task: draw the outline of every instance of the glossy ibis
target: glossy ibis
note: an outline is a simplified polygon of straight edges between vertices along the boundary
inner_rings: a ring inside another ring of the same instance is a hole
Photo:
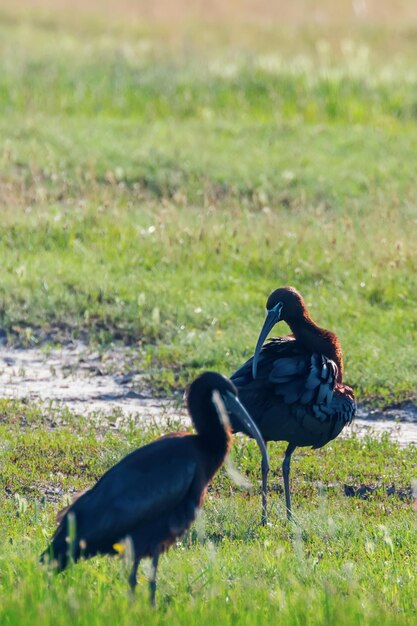
[[[228,379],[214,372],[205,372],[190,385],[187,395],[187,406],[197,434],[180,432],[169,434],[131,453],[105,473],[92,488],[85,492],[60,514],[58,527],[48,548],[41,557],[42,561],[49,560],[59,572],[66,567],[71,557],[75,561],[101,554],[116,554],[119,542],[130,536],[134,557],[133,567],[129,579],[131,590],[135,590],[137,570],[140,560],[146,556],[152,559],[153,571],[150,583],[151,604],[155,604],[156,572],[160,554],[167,549],[183,534],[193,521],[204,500],[208,485],[223,463],[232,443],[231,427],[227,415],[231,415],[240,424],[242,429],[256,439],[267,462],[267,452],[261,434],[237,398],[236,388]]]
[[[311,318],[301,295],[293,287],[283,287],[272,292],[267,301],[267,316],[258,339],[254,355],[230,377],[238,389],[239,397],[257,425],[265,441],[288,441],[282,467],[288,520],[292,517],[289,479],[291,456],[297,446],[310,446],[320,448],[339,435],[343,428],[353,420],[356,407],[353,390],[343,383],[343,362],[340,342],[333,332],[320,328]],[[292,331],[291,335],[272,339],[264,345],[264,341],[275,324],[284,320]],[[263,490],[262,520],[266,522],[267,466],[262,468]],[[242,427],[230,416],[234,431],[241,431]]]

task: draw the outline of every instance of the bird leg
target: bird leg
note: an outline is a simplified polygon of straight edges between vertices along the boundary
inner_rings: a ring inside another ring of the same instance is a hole
[[[261,471],[262,473],[262,513],[261,524],[266,525],[268,520],[267,517],[267,488],[268,490],[267,480],[269,471],[269,467],[265,459],[262,459]],[[267,442],[265,440],[265,446],[267,446]]]
[[[295,445],[290,443],[285,451],[285,455],[282,467],[283,476],[284,482],[285,496],[287,515],[288,522],[292,520],[291,498],[290,491],[290,484],[289,480],[291,456],[294,451],[296,447]]]
[[[131,573],[130,573],[128,581],[130,586],[131,592],[133,594],[134,594],[137,583],[137,572],[140,561],[139,557],[135,556],[133,564]]]
[[[149,580],[150,598],[151,606],[155,608],[155,602],[156,584],[156,580],[157,570],[159,558],[159,551],[154,553],[152,560],[152,571],[150,581]]]

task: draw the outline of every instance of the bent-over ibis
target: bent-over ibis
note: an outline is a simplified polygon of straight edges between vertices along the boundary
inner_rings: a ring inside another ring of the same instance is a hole
[[[116,554],[119,542],[130,536],[134,554],[133,566],[129,579],[131,590],[135,590],[138,565],[142,558],[151,557],[153,564],[153,572],[150,582],[150,602],[154,605],[156,586],[156,571],[160,554],[167,549],[183,534],[193,521],[204,500],[209,483],[223,463],[232,443],[231,427],[227,417],[227,412],[240,424],[242,429],[256,439],[267,464],[267,452],[261,434],[237,398],[236,388],[228,379],[214,372],[205,372],[190,385],[187,396],[187,406],[197,434],[180,432],[167,435],[131,453],[106,472],[91,489],[85,492],[62,512],[58,519],[59,525],[48,548],[41,557],[42,562],[49,559],[59,572],[68,565],[71,556],[74,561],[100,554]],[[223,403],[227,411],[218,410],[219,397]]]
[[[343,428],[352,421],[356,408],[353,390],[343,383],[343,362],[340,342],[333,332],[320,328],[311,318],[301,295],[293,287],[283,287],[272,292],[267,301],[267,316],[258,339],[254,355],[230,377],[239,391],[239,397],[257,425],[265,441],[288,441],[282,467],[288,520],[292,517],[289,478],[291,456],[297,446],[310,446],[320,448],[339,435]],[[292,331],[291,335],[272,339],[264,345],[264,341],[275,324],[284,320]],[[263,502],[262,519],[266,521],[267,466],[262,468],[263,490]],[[241,431],[242,427],[231,416],[234,431]]]

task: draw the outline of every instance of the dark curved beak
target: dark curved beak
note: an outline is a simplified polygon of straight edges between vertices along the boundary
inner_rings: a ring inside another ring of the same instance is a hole
[[[252,363],[252,375],[255,380],[257,373],[257,368],[259,357],[260,352],[264,342],[270,332],[276,323],[278,323],[281,319],[282,303],[278,303],[272,310],[268,310],[266,319],[259,335],[255,350]]]
[[[225,392],[227,393],[222,397],[227,411],[231,413],[239,420],[243,427],[243,430],[249,434],[256,441],[262,456],[262,461],[265,467],[269,469],[269,462],[266,445],[260,432],[257,426],[249,414],[236,396],[229,392]]]

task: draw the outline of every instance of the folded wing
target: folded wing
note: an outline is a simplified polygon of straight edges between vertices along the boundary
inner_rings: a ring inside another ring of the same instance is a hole
[[[113,541],[126,536],[142,524],[151,522],[163,513],[168,513],[181,504],[191,487],[197,471],[197,463],[185,441],[177,438],[165,438],[135,451],[113,467],[97,482],[95,486],[80,497],[66,512],[56,534],[62,532],[66,526],[66,518],[70,512],[75,516],[77,537],[84,540],[87,544],[91,542],[97,545]],[[195,506],[199,506],[196,498]]]
[[[322,354],[308,352],[292,337],[283,337],[270,340],[263,347],[260,353],[256,380],[252,375],[252,357],[230,377],[239,390],[239,397],[257,423],[266,439],[298,441],[298,445],[306,445],[307,440],[318,444],[335,437],[354,416],[355,405],[352,392],[348,387],[337,383],[338,368],[335,362]]]

